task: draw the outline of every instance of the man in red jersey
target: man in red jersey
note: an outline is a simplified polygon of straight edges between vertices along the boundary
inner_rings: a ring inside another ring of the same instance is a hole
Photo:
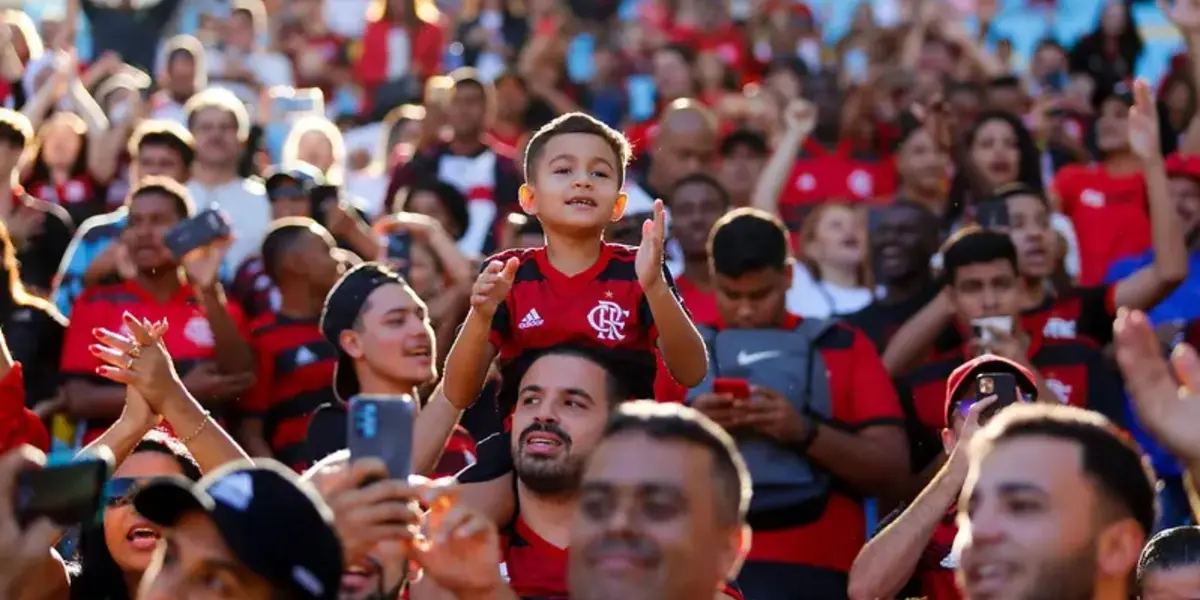
[[[958,600],[962,597],[955,583],[956,554],[952,551],[957,532],[955,503],[965,481],[968,463],[966,451],[969,440],[985,420],[981,412],[995,401],[995,396],[978,398],[974,384],[975,376],[984,373],[1009,373],[1015,376],[1019,390],[1030,403],[1038,400],[1038,388],[1034,375],[1018,363],[995,355],[986,354],[962,364],[951,374],[945,389],[944,417],[945,427],[941,432],[946,461],[934,478],[911,504],[897,509],[882,520],[879,531],[860,552],[850,572],[849,595],[851,600],[870,600],[895,597],[923,597],[929,600]],[[912,550],[924,546],[924,551],[919,553]]]
[[[527,184],[521,187],[521,208],[541,221],[546,235],[546,247],[506,251],[487,260],[472,292],[471,309],[446,360],[443,393],[453,406],[463,408],[475,401],[492,360],[499,357],[502,375],[529,350],[570,343],[592,346],[620,356],[630,364],[630,389],[635,396],[650,397],[656,370],[656,352],[660,352],[672,377],[685,387],[697,384],[704,376],[707,355],[704,346],[679,298],[672,278],[663,261],[665,227],[662,202],[655,202],[654,219],[643,223],[642,245],[638,248],[606,243],[602,237],[606,225],[622,217],[626,198],[621,191],[630,149],[621,134],[587,115],[574,113],[557,118],[533,135],[526,151]],[[511,394],[502,392],[501,405],[505,413],[512,403]]]
[[[838,322],[799,318],[786,312],[785,295],[793,280],[787,233],[781,220],[758,209],[737,209],[719,220],[708,242],[721,322],[704,332],[712,358],[707,378],[688,395],[694,406],[733,435],[753,477],[755,488],[748,519],[755,540],[737,581],[750,599],[762,600],[806,598],[845,599],[848,570],[867,537],[862,498],[893,495],[909,470],[902,412],[895,391],[872,344],[862,332]]]
[[[461,498],[501,527],[503,568],[512,589],[522,598],[565,599],[568,594],[568,552],[577,512],[587,507],[580,506],[582,475],[613,411],[628,398],[623,379],[591,349],[582,346],[552,348],[538,355],[518,383],[518,401],[512,420],[512,437],[497,435],[479,444],[481,454],[501,452],[512,456],[516,475],[515,495],[511,489],[488,495],[477,493],[492,489],[492,483],[462,483]],[[458,478],[464,482],[477,480],[470,468]],[[731,587],[722,594],[735,598],[740,596]]]
[[[276,221],[265,235],[261,254],[265,271],[280,293],[280,310],[259,316],[251,325],[251,342],[258,360],[255,384],[239,407],[243,414],[238,433],[238,440],[251,456],[272,457],[298,471],[306,467],[303,450],[309,419],[317,408],[334,400],[331,385],[337,360],[337,349],[323,337],[318,324],[325,297],[344,270],[334,254],[336,244],[331,234],[310,218],[290,217]]]
[[[93,353],[93,329],[121,330],[125,312],[151,321],[166,320],[172,325],[163,339],[189,392],[211,409],[229,408],[225,403],[249,389],[253,382],[254,357],[246,339],[247,327],[243,313],[234,303],[227,303],[218,275],[224,252],[219,245],[195,252],[180,263],[163,242],[167,229],[193,214],[190,195],[179,183],[162,178],[146,178],[127,200],[128,223],[121,233],[121,243],[126,244],[138,274],[132,279],[119,283],[89,288],[78,300],[65,339],[61,366],[69,413],[77,419],[90,421],[83,444],[100,435],[121,413],[125,404],[126,388],[97,377],[95,370],[102,363]]]

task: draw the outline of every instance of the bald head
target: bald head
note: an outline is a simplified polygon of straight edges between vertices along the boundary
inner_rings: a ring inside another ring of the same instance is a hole
[[[650,183],[658,193],[671,189],[684,177],[697,173],[711,171],[719,143],[717,119],[713,113],[695,100],[686,98],[673,101],[665,110],[659,119],[651,150]]]

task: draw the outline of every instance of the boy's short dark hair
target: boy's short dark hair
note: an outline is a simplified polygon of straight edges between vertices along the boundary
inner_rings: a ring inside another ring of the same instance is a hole
[[[1200,527],[1192,526],[1182,526],[1163,530],[1150,539],[1142,550],[1136,569],[1136,576],[1139,589],[1145,582],[1145,577],[1152,573],[1197,565],[1200,564]]]
[[[617,160],[618,179],[620,184],[624,185],[626,169],[630,160],[631,152],[630,144],[623,134],[591,116],[580,112],[574,112],[559,116],[536,131],[530,139],[526,147],[524,173],[526,181],[534,181],[533,175],[536,171],[536,164],[550,139],[560,135],[571,134],[589,134],[602,138],[614,153]]]
[[[953,234],[942,247],[943,265],[943,274],[947,284],[952,285],[956,282],[957,270],[964,267],[1003,260],[1011,264],[1015,272],[1017,272],[1017,252],[1008,234],[1002,232],[984,229],[977,226],[968,226]]]
[[[273,282],[279,284],[278,278],[280,259],[294,248],[295,244],[305,232],[320,236],[323,228],[313,219],[306,217],[285,217],[271,223],[264,237],[261,249],[261,255],[264,271]]]
[[[195,140],[189,131],[180,125],[172,121],[151,119],[141,122],[134,130],[130,137],[127,150],[131,156],[137,156],[143,148],[154,146],[166,147],[177,152],[180,156],[186,168],[190,168],[195,156]]]
[[[1151,475],[1141,459],[1141,454],[1135,444],[1109,420],[1098,413],[1069,405],[1049,404],[1019,404],[1005,409],[972,440],[971,456],[977,457],[1001,442],[1030,437],[1044,437],[1076,443],[1081,449],[1081,467],[1084,477],[1093,483],[1100,501],[1099,506],[1105,524],[1124,518],[1133,518],[1147,536],[1153,531],[1156,518],[1156,498]]]
[[[782,270],[788,267],[789,246],[787,229],[777,217],[758,209],[750,208],[740,208],[726,214],[715,223],[707,244],[710,264],[716,273],[726,277],[736,278],[766,269]]]
[[[14,148],[25,149],[34,138],[33,130],[30,120],[20,112],[5,108],[0,108],[0,143],[4,143]]]
[[[181,220],[191,217],[194,213],[194,204],[187,189],[181,184],[167,177],[155,176],[145,178],[135,187],[130,191],[125,204],[129,205],[133,199],[143,195],[154,194],[170,197],[174,202],[177,214]]]
[[[754,156],[765,157],[771,152],[766,137],[756,131],[748,129],[739,129],[730,133],[723,139],[719,148],[719,154],[723,157],[729,157],[736,149],[744,147],[749,149]]]

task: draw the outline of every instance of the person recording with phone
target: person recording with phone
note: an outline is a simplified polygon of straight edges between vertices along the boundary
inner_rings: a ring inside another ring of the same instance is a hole
[[[944,404],[944,427],[939,433],[946,458],[936,475],[913,501],[896,509],[881,521],[879,532],[862,548],[851,569],[848,588],[850,600],[869,600],[894,597],[923,597],[932,600],[957,600],[961,598],[954,580],[958,557],[953,548],[958,531],[956,521],[958,496],[965,481],[968,463],[966,449],[973,434],[1004,407],[1017,402],[1036,402],[1040,395],[1035,375],[1017,362],[991,354],[984,354],[955,368],[948,379]]]
[[[194,218],[190,194],[176,182],[160,178],[145,179],[131,194],[127,203],[128,223],[120,237],[137,269],[137,276],[127,281],[88,289],[77,303],[74,319],[67,329],[61,366],[64,375],[68,413],[77,419],[90,421],[83,443],[90,442],[119,416],[126,400],[124,390],[97,377],[98,360],[87,350],[95,328],[120,329],[125,312],[141,317],[171,322],[165,341],[190,393],[210,408],[221,411],[221,403],[244,394],[253,383],[254,357],[246,340],[244,315],[238,306],[227,303],[218,275],[228,244],[221,229],[222,216],[208,211]],[[168,240],[181,242],[168,248]]]
[[[731,433],[749,468],[755,487],[748,518],[755,539],[738,580],[747,598],[765,600],[803,597],[846,598],[846,574],[867,536],[862,497],[895,495],[907,468],[906,440],[901,424],[903,414],[893,386],[871,341],[861,331],[836,321],[797,318],[786,310],[786,296],[793,274],[787,230],[778,218],[756,209],[737,209],[718,220],[709,239],[709,259],[721,326],[700,328],[711,357],[706,379],[689,393],[689,403]]]
[[[945,423],[941,415],[947,379],[965,361],[984,354],[994,354],[1019,364],[1031,373],[1039,390],[1038,397],[1044,402],[1060,402],[1094,410],[1104,414],[1117,423],[1125,423],[1125,411],[1119,379],[1093,344],[1078,338],[1056,338],[1023,328],[1017,250],[1008,233],[971,226],[961,229],[946,242],[942,249],[945,292],[953,311],[955,327],[965,341],[963,345],[932,356],[919,368],[899,380],[902,391],[911,397],[910,430],[913,466],[917,468],[936,468],[942,453],[937,438]],[[910,496],[919,490],[931,472],[927,470],[909,483]]]

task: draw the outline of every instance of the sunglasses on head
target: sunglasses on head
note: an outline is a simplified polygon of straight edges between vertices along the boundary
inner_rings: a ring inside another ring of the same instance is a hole
[[[106,483],[105,490],[105,502],[107,507],[113,508],[129,505],[143,480],[135,478],[112,478]]]
[[[957,409],[959,414],[964,417],[966,416],[972,406],[978,402],[978,399],[974,398],[967,398],[960,401],[957,405]],[[1033,403],[1033,398],[1031,394],[1020,392],[1020,401],[1026,403]]]

